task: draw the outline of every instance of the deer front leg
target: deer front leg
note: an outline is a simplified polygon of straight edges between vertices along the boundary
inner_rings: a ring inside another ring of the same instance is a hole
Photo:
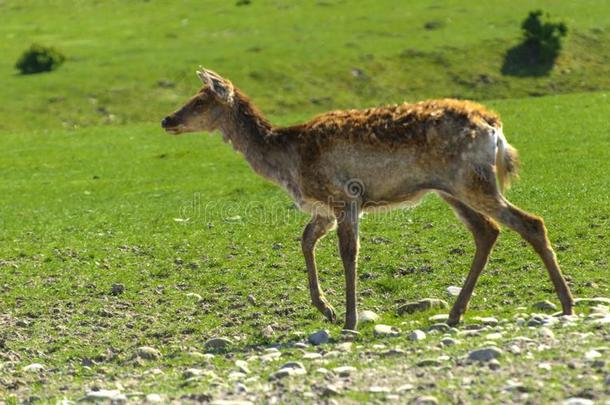
[[[304,230],[302,238],[302,249],[306,264],[308,274],[309,286],[312,303],[329,321],[336,322],[336,313],[334,309],[329,303],[325,297],[320,287],[319,283],[315,258],[315,247],[317,242],[329,231],[334,228],[336,222],[334,218],[314,216]]]
[[[339,248],[344,267],[346,288],[346,302],[345,329],[356,330],[358,321],[357,317],[356,284],[357,260],[359,247],[358,230],[358,213],[355,207],[350,207],[344,212],[342,212],[340,218],[338,215],[338,228]]]

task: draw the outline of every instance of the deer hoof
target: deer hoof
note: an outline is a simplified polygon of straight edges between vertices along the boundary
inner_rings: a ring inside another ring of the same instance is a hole
[[[335,310],[332,306],[328,305],[324,308],[323,313],[327,320],[331,322],[331,323],[335,323],[337,319]]]

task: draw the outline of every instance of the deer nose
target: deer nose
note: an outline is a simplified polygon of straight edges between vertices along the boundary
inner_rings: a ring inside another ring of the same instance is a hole
[[[166,116],[161,122],[161,126],[164,128],[175,126],[174,120],[169,116]]]

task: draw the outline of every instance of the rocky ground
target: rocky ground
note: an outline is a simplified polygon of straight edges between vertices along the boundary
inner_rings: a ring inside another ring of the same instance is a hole
[[[497,319],[493,317],[472,317],[455,329],[445,325],[445,314],[431,315],[428,322],[406,321],[398,326],[378,324],[376,314],[368,310],[360,314],[363,333],[349,331],[333,334],[326,329],[310,333],[295,332],[291,341],[273,344],[273,327],[267,328],[271,344],[244,347],[226,337],[212,338],[202,348],[184,348],[182,366],[170,368],[156,367],[164,355],[156,348],[145,346],[137,348],[132,360],[139,371],[130,374],[99,376],[84,382],[81,393],[71,392],[55,397],[62,405],[79,401],[124,403],[169,403],[200,402],[222,404],[275,403],[406,403],[425,404],[448,403],[521,403],[610,404],[610,298],[595,298],[578,300],[579,314],[574,316],[551,315],[554,305],[547,302],[536,303],[534,312],[523,306],[513,319]],[[24,365],[17,361],[9,361],[5,351],[0,368],[3,387],[14,387],[11,393],[5,391],[7,404],[23,400],[28,403],[49,399],[38,396],[24,397],[28,386],[48,382],[65,374],[66,370],[52,369],[41,363]],[[160,387],[168,381],[179,386],[186,393],[178,395],[166,395]],[[431,305],[420,302],[413,310],[425,310]]]

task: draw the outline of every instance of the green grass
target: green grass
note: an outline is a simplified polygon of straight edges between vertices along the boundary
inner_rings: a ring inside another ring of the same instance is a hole
[[[161,118],[182,104],[199,86],[193,70],[201,63],[233,80],[278,124],[296,123],[320,111],[447,96],[476,98],[501,113],[507,138],[522,154],[522,179],[506,194],[514,204],[544,217],[561,264],[576,297],[610,297],[608,250],[610,167],[610,3],[601,1],[495,0],[485,7],[456,0],[439,1],[327,0],[300,2],[255,0],[239,8],[234,1],[68,1],[0,0],[0,174],[0,398],[10,402],[81,398],[88,389],[121,387],[122,392],[163,393],[169,399],[224,397],[235,389],[228,376],[235,360],[257,355],[268,345],[281,344],[282,358],[274,363],[250,363],[259,380],[246,383],[255,393],[284,360],[302,358],[291,344],[324,327],[339,341],[340,326],[328,324],[310,304],[299,238],[307,220],[280,189],[255,176],[244,161],[215,135],[166,136],[157,125]],[[508,379],[524,380],[531,402],[560,401],[570,396],[586,396],[602,401],[609,393],[603,381],[610,365],[585,362],[583,353],[594,347],[607,354],[608,330],[584,323],[555,330],[559,341],[528,356],[505,355],[500,374],[460,362],[469,349],[483,345],[486,337],[464,339],[463,345],[443,349],[452,367],[426,372],[414,366],[420,359],[439,356],[439,335],[420,343],[374,338],[371,325],[365,325],[352,353],[305,363],[310,373],[302,379],[270,384],[281,402],[317,402],[326,379],[312,370],[350,364],[360,369],[338,398],[342,402],[383,400],[364,389],[377,381],[395,386],[411,381],[416,387],[399,399],[406,401],[428,393],[445,402],[526,402],[528,398],[502,391]],[[417,209],[365,216],[362,221],[359,284],[359,308],[375,310],[384,322],[404,329],[427,328],[431,312],[398,318],[396,308],[403,302],[428,297],[446,298],[445,287],[463,283],[474,251],[470,234],[439,199],[430,195]],[[479,282],[465,321],[472,324],[474,316],[495,315],[513,326],[513,318],[531,310],[531,303],[546,299],[558,302],[539,258],[514,234],[505,230]],[[570,31],[555,67],[544,77],[515,77],[500,74],[505,52],[520,42],[520,20],[537,7],[566,22]],[[343,317],[343,278],[334,233],[318,246],[318,264],[325,293]],[[59,48],[69,57],[57,72],[24,76],[17,74],[14,62],[34,42]],[[188,355],[191,350],[204,351],[204,341],[213,336],[229,336],[236,346],[208,361]],[[184,380],[183,370],[195,366],[216,372],[220,379]],[[161,350],[163,359],[144,362],[134,354],[144,344]],[[378,344],[405,349],[406,356],[380,358]],[[536,336],[536,329],[505,328],[506,336]],[[47,367],[43,374],[28,374],[21,369],[36,361]],[[539,361],[553,361],[553,370],[537,378]],[[272,324],[276,335],[268,340],[261,331]],[[116,282],[125,286],[123,295],[110,294]],[[339,346],[330,343],[317,350],[331,353]],[[257,299],[254,307],[246,301],[250,293]],[[202,295],[197,303],[188,293]]]
[[[331,108],[361,107],[398,101],[446,96],[491,99],[610,89],[610,3],[598,0],[568,1],[495,0],[488,8],[458,0],[431,1],[362,0],[355,6],[336,0],[300,2],[254,1],[250,6],[236,7],[233,1],[90,1],[53,0],[51,8],[39,0],[5,0],[0,3],[1,22],[0,71],[4,85],[0,87],[0,131],[48,128],[66,128],[139,122],[157,122],[199,86],[193,70],[200,64],[224,74],[253,97],[264,110],[277,116],[288,114],[296,120]],[[555,67],[548,76],[520,78],[499,74],[505,52],[520,42],[520,22],[535,8],[541,8],[567,23],[570,33]],[[20,76],[13,65],[31,42],[58,47],[69,59],[56,73]],[[436,29],[423,28],[429,21],[438,24]],[[355,76],[352,72],[358,69],[363,73]]]
[[[180,386],[180,371],[190,363],[184,354],[188,347],[201,348],[206,339],[215,335],[232,336],[241,348],[266,342],[260,332],[263,326],[274,323],[277,333],[276,342],[289,341],[302,334],[328,326],[309,303],[304,267],[297,238],[308,218],[297,212],[283,192],[252,174],[244,161],[216,137],[200,135],[169,137],[150,124],[112,128],[27,132],[3,135],[0,168],[4,176],[0,189],[0,285],[3,289],[3,339],[11,352],[20,354],[15,370],[37,360],[53,367],[52,377],[17,390],[19,397],[33,393],[49,398],[59,395],[58,386],[67,385],[67,396],[82,395],[82,387],[99,378],[124,380],[129,373],[141,373],[150,366],[133,361],[134,348],[144,344],[158,347],[167,356],[157,364],[169,373],[155,382],[169,394],[189,392],[198,387]],[[607,229],[610,221],[609,196],[610,149],[607,92],[575,95],[490,102],[504,117],[507,137],[521,152],[523,177],[508,194],[513,202],[544,217],[575,296],[608,296]],[[469,234],[439,199],[431,197],[414,210],[368,216],[363,220],[360,274],[360,306],[379,312],[387,323],[400,324],[394,313],[399,302],[426,297],[443,297],[446,286],[461,284],[474,251]],[[478,286],[468,316],[488,314],[510,318],[521,307],[543,299],[557,300],[539,261],[515,235],[505,231]],[[330,299],[342,313],[343,281],[333,235],[320,244],[318,257],[324,286]],[[118,297],[110,295],[112,283],[124,283],[126,292]],[[91,370],[82,365],[83,359],[103,359]],[[200,305],[185,297],[191,291],[204,297]],[[254,294],[259,304],[255,308],[246,303],[246,295]],[[27,326],[17,327],[16,321],[25,319]],[[425,320],[426,314],[405,319]]]

